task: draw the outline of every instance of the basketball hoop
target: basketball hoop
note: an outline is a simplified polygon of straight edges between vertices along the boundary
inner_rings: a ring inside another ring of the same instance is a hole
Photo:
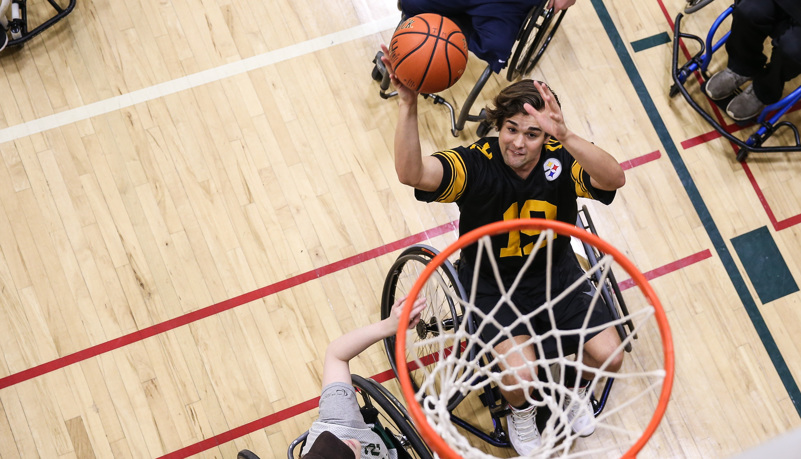
[[[525,246],[522,266],[511,286],[499,285],[499,290],[505,293],[502,300],[516,308],[511,299],[523,276],[534,264],[534,259],[543,267],[548,292],[551,284],[552,248],[555,237],[574,237],[599,250],[605,256],[587,272],[587,276],[599,274],[603,284],[614,263],[626,272],[638,289],[627,293],[645,297],[622,316],[602,326],[589,327],[587,319],[579,330],[556,330],[557,342],[571,333],[582,344],[586,335],[626,322],[635,324],[634,330],[623,339],[615,354],[621,353],[638,334],[644,348],[641,356],[635,352],[624,360],[624,365],[619,372],[605,371],[607,361],[598,368],[587,367],[580,358],[564,355],[562,345],[558,345],[558,355],[544,355],[542,344],[543,336],[533,336],[526,344],[537,348],[537,361],[528,363],[529,369],[550,368],[547,380],[525,381],[519,378],[516,386],[503,385],[505,389],[525,389],[529,391],[544,391],[541,400],[551,413],[537,457],[587,457],[619,450],[625,458],[635,457],[654,433],[665,412],[672,387],[674,368],[673,344],[666,316],[659,300],[645,277],[629,260],[610,244],[590,232],[562,222],[540,219],[519,219],[492,223],[467,233],[434,257],[427,265],[409,292],[400,323],[408,323],[411,306],[432,274],[456,252],[473,244],[477,245],[474,277],[482,269],[491,269],[495,279],[501,282],[491,237],[509,233],[509,240],[520,244],[520,234],[526,235],[532,243]],[[447,334],[431,334],[423,339],[407,341],[407,328],[401,326],[396,336],[395,360],[402,391],[416,426],[431,448],[442,458],[496,458],[473,446],[451,421],[452,400],[455,394],[467,395],[491,384],[501,385],[498,363],[505,360],[505,355],[498,355],[492,348],[499,342],[496,338],[485,344],[468,319],[461,320],[458,328]],[[564,375],[566,366],[594,373],[597,377],[615,378],[623,388],[613,407],[595,416],[596,436],[603,438],[588,450],[570,451],[582,443],[571,430],[561,400],[578,397],[576,386],[566,383]],[[476,294],[474,287],[463,299],[456,290],[452,291],[453,298],[476,323],[479,333],[483,321],[492,321],[494,311],[479,311],[474,303]],[[554,304],[587,279],[570,280],[562,293],[546,294],[546,301],[536,311],[548,311],[551,317]],[[441,352],[435,362],[421,361],[427,349],[450,350],[459,344],[466,352]],[[424,380],[432,383],[412,384],[409,367],[424,371]],[[596,291],[591,302],[590,311],[601,301]],[[643,418],[642,411],[654,411],[650,419]],[[500,333],[510,333],[505,327]]]

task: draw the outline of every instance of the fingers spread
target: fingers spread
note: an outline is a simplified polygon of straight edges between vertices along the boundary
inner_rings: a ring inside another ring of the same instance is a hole
[[[524,108],[529,115],[536,117],[538,116],[538,112],[533,106],[528,103],[524,103]]]

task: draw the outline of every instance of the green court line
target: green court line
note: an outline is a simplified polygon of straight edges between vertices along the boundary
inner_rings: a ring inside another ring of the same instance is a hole
[[[767,227],[765,226],[733,238],[731,242],[748,276],[762,303],[765,304],[775,300],[799,291],[798,286],[770,232]]]
[[[671,39],[667,32],[663,32],[658,34],[638,40],[631,42],[631,47],[635,53],[654,47],[671,42]]]
[[[801,392],[789,369],[741,275],[710,213],[654,104],[632,59],[602,0],[591,0],[598,16],[640,100],[657,135],[705,229],[726,271],[786,390],[797,412],[801,417]]]

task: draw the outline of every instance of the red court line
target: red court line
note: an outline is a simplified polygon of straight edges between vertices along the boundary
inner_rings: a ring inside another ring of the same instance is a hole
[[[220,434],[159,457],[158,459],[182,459],[231,441],[260,429],[265,428],[317,407],[319,397],[309,400]],[[668,264],[645,273],[646,278],[650,280],[669,273],[711,257],[711,253],[708,249]],[[387,370],[372,377],[377,383],[383,383],[395,377],[393,370]],[[631,278],[619,283],[620,290],[625,290],[635,285]],[[422,361],[426,362],[430,359],[424,358]]]
[[[620,164],[624,171],[658,159],[661,157],[661,153],[659,150],[643,155],[621,163]]]
[[[313,409],[317,407],[319,402],[319,396],[251,422],[215,436],[159,457],[158,459],[182,459],[234,440],[245,435],[278,423]],[[371,377],[372,379],[379,383],[385,382],[395,377],[393,370],[388,370]]]
[[[453,221],[437,227],[327,265],[218,303],[117,338],[19,372],[0,379],[0,389],[14,385],[82,361],[123,347],[211,316],[247,303],[344,269],[391,252],[405,248],[415,243],[441,235],[450,231],[458,231],[458,221]]]
[[[743,168],[756,193],[759,200],[765,210],[768,217],[775,231],[779,231],[795,225],[801,223],[801,213],[780,221],[777,220],[768,202],[757,183],[756,179],[747,163],[742,163]]]
[[[712,255],[710,249],[705,250],[697,253],[644,273],[646,279],[650,280],[678,270],[695,263],[711,257]],[[617,283],[621,291],[635,286],[636,285],[632,279],[627,279]]]
[[[319,402],[319,396],[314,398],[251,422],[244,425],[167,454],[157,459],[175,459],[184,458],[234,440],[240,437],[283,421],[317,407]],[[370,377],[380,384],[396,377],[391,369]],[[423,365],[429,365],[438,359],[434,353],[421,358]],[[408,362],[410,372],[418,367],[416,362]],[[464,342],[461,347],[464,351]]]
[[[714,130],[699,136],[685,140],[686,141],[681,142],[681,146],[686,149],[708,142],[723,136],[718,131]],[[741,126],[736,124],[729,124],[724,126],[726,132],[732,134],[744,129],[756,126],[756,123],[751,123]],[[788,111],[788,113],[801,109],[801,102]],[[723,125],[722,116],[718,116],[718,121]]]
[[[714,130],[693,138],[688,139],[682,142],[681,143],[682,148],[687,149],[705,143],[709,142],[722,136],[718,131]],[[753,124],[746,126],[740,126],[736,124],[732,125],[726,125],[725,127],[727,132],[732,134],[747,127],[753,126]]]
[[[168,331],[301,284],[310,280],[330,274],[433,237],[452,231],[458,231],[458,220],[457,220],[380,247],[253,291],[120,337],[8,376],[0,379],[0,389],[20,383],[82,361]],[[171,459],[188,457],[284,420],[310,410],[318,405],[319,396],[278,412],[173,452],[161,457]],[[626,170],[659,158],[661,153],[656,151],[623,163]],[[381,384],[395,376],[391,369],[371,377]]]
[[[167,454],[160,457],[160,459],[166,459],[185,458],[202,452],[233,440],[253,432],[303,413],[317,407],[319,402],[319,396],[262,418],[243,425],[218,435],[173,452]]]
[[[458,219],[440,226],[380,247],[270,285],[166,321],[123,336],[82,350],[28,369],[0,378],[0,389],[17,384],[116,349],[126,346],[236,307],[296,286],[313,279],[336,272],[396,250],[402,249],[421,241],[441,235],[451,230],[458,231]],[[629,169],[654,160],[662,156],[658,150],[623,163],[625,169]]]

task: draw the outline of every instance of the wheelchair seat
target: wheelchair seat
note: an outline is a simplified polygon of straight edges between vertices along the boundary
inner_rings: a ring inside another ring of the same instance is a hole
[[[531,72],[546,50],[566,11],[555,12],[544,7],[548,3],[544,0],[532,7],[519,23],[515,22],[518,29],[506,66],[506,77],[509,82],[515,81]],[[425,99],[430,98],[434,104],[443,104],[449,111],[451,122],[451,132],[454,137],[458,137],[468,121],[479,123],[476,133],[480,137],[485,136],[493,127],[483,121],[486,117],[483,109],[477,114],[471,114],[472,106],[491,75],[502,68],[495,59],[487,65],[465,100],[457,118],[454,105],[438,94],[422,94]],[[396,91],[388,92],[390,86],[389,73],[380,59],[384,52],[379,51],[373,60],[372,78],[380,83],[380,96],[385,99],[396,96]],[[497,52],[488,54],[485,49],[470,49],[470,42],[477,43],[468,36],[468,49],[472,52],[478,52],[484,55],[501,55]],[[464,28],[465,18],[454,17],[455,22]],[[401,22],[406,19],[406,15],[402,13]],[[401,11],[405,11],[402,4],[399,4]],[[419,14],[423,11],[412,11]],[[472,31],[466,30],[466,35]]]

